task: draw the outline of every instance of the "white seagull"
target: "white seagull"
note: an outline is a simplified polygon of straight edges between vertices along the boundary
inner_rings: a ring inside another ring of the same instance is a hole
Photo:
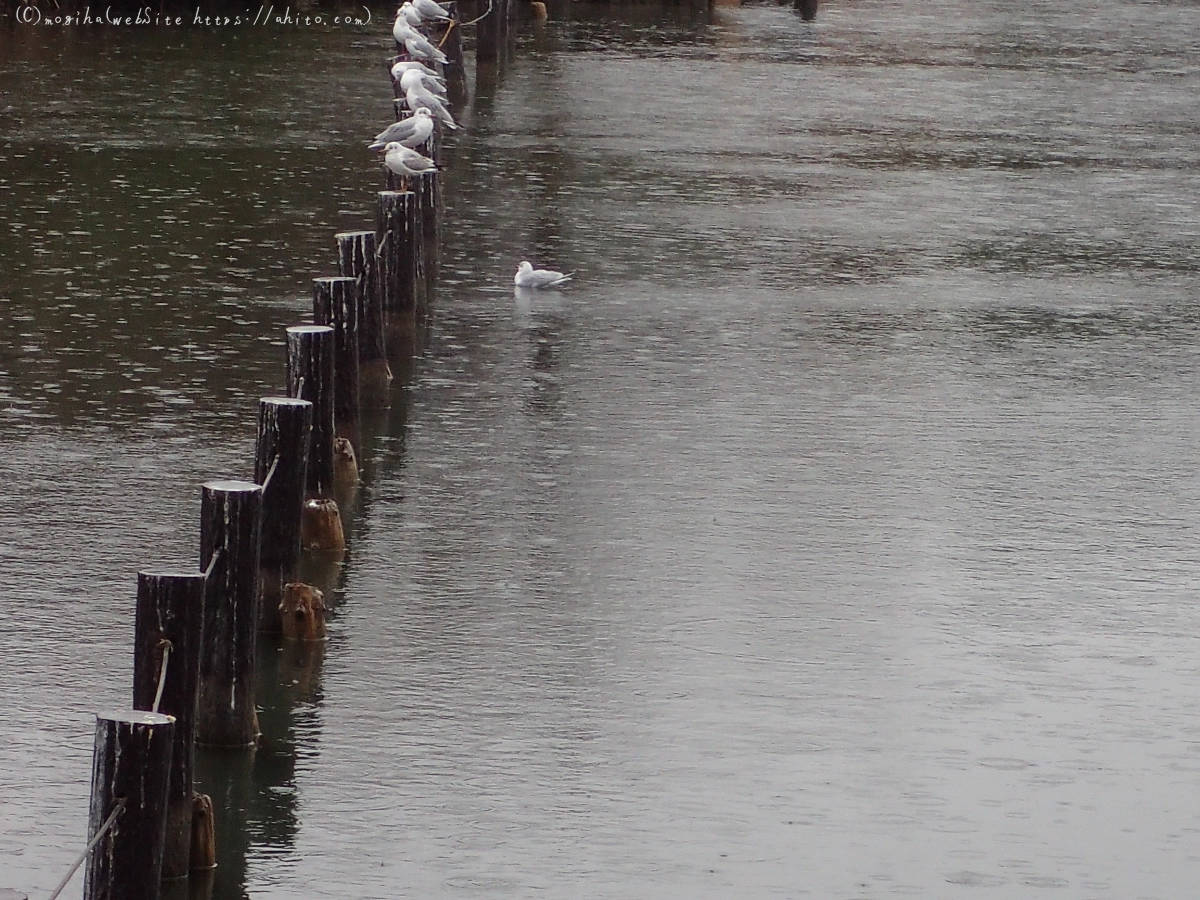
[[[414,8],[410,2],[406,2],[397,10],[397,21],[403,20],[414,29],[419,27],[425,23],[425,18]]]
[[[557,271],[533,268],[531,263],[522,260],[514,278],[515,285],[519,288],[537,288],[552,287],[567,281],[572,277],[573,273],[565,274]]]
[[[450,129],[457,129],[457,125],[452,115],[441,100],[422,85],[414,84],[406,89],[405,99],[409,108],[413,110],[420,108],[428,108],[436,118]]]
[[[431,79],[418,69],[410,69],[402,73],[399,82],[401,88],[406,92],[414,85],[424,88],[444,103],[448,102],[446,88],[440,80]]]
[[[394,26],[393,35],[398,44],[402,44],[410,55],[421,60],[429,60],[444,64],[448,62],[448,58],[417,31],[409,26],[402,18],[398,18]]]
[[[390,143],[396,142],[413,149],[424,143],[432,134],[434,127],[432,112],[425,108],[417,108],[411,117],[395,122],[377,136],[367,149],[376,150],[384,149]]]
[[[385,164],[394,174],[410,177],[435,174],[439,168],[434,161],[420,153],[398,142],[393,142],[386,145]]]
[[[433,0],[411,0],[411,4],[422,17],[429,20],[440,19],[450,19],[449,11]]]
[[[400,60],[391,66],[391,75],[394,81],[399,82],[404,73],[411,70],[420,72],[425,79],[427,83],[434,82],[444,84],[444,78],[421,62],[414,60]]]

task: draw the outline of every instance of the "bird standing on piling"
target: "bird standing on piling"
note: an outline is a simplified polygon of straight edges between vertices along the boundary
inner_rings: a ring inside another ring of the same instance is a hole
[[[422,17],[428,20],[448,20],[451,18],[448,10],[447,10],[434,0],[410,0],[411,4]]]
[[[433,114],[429,109],[421,107],[415,110],[412,116],[394,123],[377,135],[375,139],[367,148],[373,150],[383,150],[389,143],[396,142],[410,148],[415,148],[429,139],[433,132],[434,126]]]
[[[411,70],[420,72],[427,82],[436,82],[444,85],[445,79],[422,62],[415,60],[400,60],[393,64],[390,70],[393,81],[399,82],[404,73]]]
[[[443,103],[448,103],[446,87],[440,79],[429,77],[416,68],[402,72],[399,82],[400,88],[406,92],[415,85],[427,91],[438,98]]]
[[[439,166],[430,158],[398,142],[391,142],[385,146],[385,164],[387,168],[396,174],[406,177],[416,177],[434,174],[439,170]]]
[[[412,57],[422,60],[428,60],[444,64],[449,62],[448,58],[422,35],[414,29],[402,18],[397,18],[393,30],[393,35],[398,44],[403,45]]]
[[[514,285],[519,288],[542,288],[555,286],[565,282],[571,278],[573,273],[564,273],[552,270],[540,269],[534,269],[531,263],[527,261],[522,261],[514,277]]]
[[[459,128],[452,115],[441,100],[422,85],[414,84],[407,88],[405,95],[405,100],[409,108],[415,110],[419,108],[429,109],[435,118],[444,125],[452,130]]]

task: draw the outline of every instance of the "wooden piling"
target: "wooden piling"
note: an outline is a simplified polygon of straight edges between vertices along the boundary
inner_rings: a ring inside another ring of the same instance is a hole
[[[387,362],[384,326],[384,317],[376,255],[376,236],[374,231],[357,231],[336,234],[339,275],[357,279],[359,291],[358,323],[359,327],[359,363],[360,397],[364,409],[386,407],[389,397],[389,387],[393,377]]]
[[[818,0],[794,0],[794,9],[800,13],[803,21],[811,21],[815,19],[818,8]]]
[[[476,46],[475,51],[477,63],[483,61],[494,63],[498,58],[503,31],[501,21],[504,16],[502,4],[502,0],[491,0],[490,9],[476,24]],[[481,5],[488,1],[482,0]]]
[[[96,835],[112,816],[116,816],[88,858],[83,891],[84,900],[159,900],[175,720],[171,716],[143,711],[119,711],[97,714],[89,814],[89,835]]]
[[[376,236],[382,304],[385,316],[386,344],[390,359],[404,361],[411,359],[415,352],[417,196],[411,192],[386,191],[378,193],[376,225]]]
[[[262,486],[262,526],[260,552],[261,589],[259,629],[277,634],[281,629],[278,612],[283,586],[297,577],[301,551],[301,524],[307,484],[307,468],[312,425],[313,405],[309,401],[295,398],[271,397],[260,399],[254,475],[254,482]]]
[[[307,400],[312,404],[312,421],[310,435],[306,484],[308,496],[329,496],[333,488],[333,459],[335,432],[334,417],[335,359],[334,330],[330,326],[291,326],[287,330],[287,392],[289,397]]]
[[[443,74],[451,107],[455,108],[462,107],[469,100],[463,55],[461,16],[456,0],[448,0],[442,4],[449,14],[451,22],[437,24],[431,42],[441,47],[448,60],[443,66]]]
[[[213,481],[202,485],[201,566],[208,571],[196,735],[197,743],[218,746],[254,746],[259,733],[254,697],[255,643],[258,620],[262,487],[244,481]]]
[[[418,321],[423,322],[428,319],[439,262],[441,179],[440,173],[421,177],[417,182],[420,240],[418,246],[418,262],[419,282],[416,294],[417,302],[416,316]],[[440,130],[436,130],[427,143],[427,156],[436,159],[440,156]]]
[[[138,576],[133,671],[133,707],[138,710],[159,712],[175,718],[174,741],[167,800],[166,827],[161,876],[166,879],[185,877],[189,870],[192,812],[194,745],[206,576],[201,572],[181,573],[139,572]]]
[[[358,305],[358,284],[354,277],[317,277],[313,281],[313,321],[315,325],[326,325],[334,328],[334,418],[335,436],[348,440],[355,449],[359,446],[361,425],[360,416]]]
[[[311,585],[300,583],[292,583],[286,585],[280,605],[279,613],[283,624],[283,635],[286,640],[305,641],[322,641],[326,639],[325,606],[323,593]]]

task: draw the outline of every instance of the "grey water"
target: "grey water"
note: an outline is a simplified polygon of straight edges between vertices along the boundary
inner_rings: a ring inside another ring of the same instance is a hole
[[[463,132],[448,140],[441,274],[422,351],[363,441],[364,484],[349,515],[351,553],[336,580],[328,644],[314,654],[263,644],[260,748],[253,754],[201,754],[200,785],[219,805],[221,865],[200,895],[218,898],[1037,897],[1182,898],[1200,881],[1200,466],[1200,199],[1200,6],[1188,2],[827,0],[813,23],[773,3],[713,9],[561,6],[544,26],[524,22],[500,72],[473,72]],[[333,233],[370,226],[383,171],[364,145],[391,117],[386,8],[371,27],[0,29],[0,442],[4,480],[0,510],[0,887],[46,897],[84,846],[94,712],[128,705],[136,571],[196,564],[200,483],[250,474],[257,398],[283,390],[283,328],[307,321],[312,277],[334,273]],[[511,274],[521,259],[577,273],[562,291],[515,298]]]

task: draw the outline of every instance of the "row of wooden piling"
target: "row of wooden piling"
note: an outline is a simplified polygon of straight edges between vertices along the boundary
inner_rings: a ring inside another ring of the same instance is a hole
[[[337,276],[314,278],[312,323],[286,328],[286,395],[260,399],[252,481],[214,480],[201,486],[199,569],[139,572],[135,618],[133,709],[97,714],[88,834],[96,841],[85,868],[84,900],[154,900],[162,882],[216,866],[211,800],[193,791],[194,746],[253,748],[259,736],[254,690],[258,634],[265,631],[294,640],[321,640],[325,637],[322,591],[298,580],[305,552],[339,563],[346,546],[338,502],[354,495],[363,409],[390,403],[391,361],[407,361],[415,354],[418,325],[428,309],[436,273],[441,200],[437,176],[420,179],[414,190],[396,190],[389,172],[388,189],[377,194],[374,230],[336,234]],[[451,59],[444,75],[461,104],[466,93],[458,22],[437,37]],[[429,152],[436,159],[440,148],[435,133]]]

